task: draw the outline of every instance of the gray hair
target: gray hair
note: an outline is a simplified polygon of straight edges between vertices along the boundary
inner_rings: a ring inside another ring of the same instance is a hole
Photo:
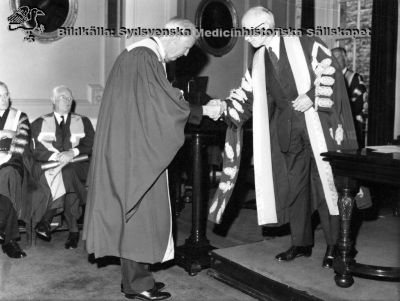
[[[59,85],[59,86],[54,87],[52,91],[52,97],[54,97],[59,94],[63,92],[68,92],[72,97],[72,92],[67,86],[63,85]]]
[[[4,83],[4,82],[0,81],[0,86],[4,87],[7,91],[7,95],[9,92],[8,86]]]
[[[175,28],[183,29],[185,32],[185,34],[190,32],[189,36],[193,37],[196,40],[198,38],[197,29],[195,25],[189,20],[188,19],[176,18],[172,18],[165,24],[165,28],[170,29],[177,29]]]
[[[256,17],[266,17],[266,23],[268,24],[269,28],[274,28],[275,26],[274,16],[272,12],[268,9],[262,6],[255,6],[257,7],[253,7],[246,11],[242,19],[246,16],[251,15],[249,16]]]

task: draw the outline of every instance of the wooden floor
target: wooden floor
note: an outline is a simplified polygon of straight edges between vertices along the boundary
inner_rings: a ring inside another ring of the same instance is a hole
[[[243,244],[231,247],[218,249],[212,252],[212,264],[208,274],[260,300],[335,300],[339,301],[349,300],[368,301],[377,300],[396,301],[400,300],[400,283],[365,279],[355,277],[355,282],[352,287],[345,289],[337,287],[334,281],[334,271],[322,268],[321,264],[326,246],[324,242],[322,231],[317,231],[315,237],[315,245],[313,249],[313,255],[309,258],[300,257],[291,262],[279,262],[274,259],[275,255],[290,246],[290,238],[286,236],[268,240]],[[395,266],[400,267],[400,219],[389,214],[374,221],[364,222],[361,227],[357,242],[358,253],[356,259],[359,263],[375,264],[386,266]]]
[[[212,270],[204,270],[192,277],[179,266],[170,266],[155,272],[155,278],[168,284],[166,290],[172,293],[172,300],[190,301],[194,300],[249,301],[257,299],[266,300],[337,300],[400,301],[400,284],[355,278],[355,284],[349,289],[340,289],[334,284],[332,271],[320,267],[325,247],[321,230],[316,231],[316,243],[311,258],[299,258],[289,263],[280,263],[274,260],[274,256],[288,247],[290,243],[290,236],[285,236],[276,238],[264,237],[260,228],[257,224],[256,210],[242,209],[225,235],[221,236],[221,230],[208,222],[207,236],[213,246],[219,248],[215,252],[219,257]],[[64,245],[68,232],[55,232],[51,242],[37,241],[36,246],[29,247],[23,240],[20,244],[29,255],[23,259],[10,259],[4,254],[0,254],[0,300],[126,300],[120,292],[121,272],[117,261],[101,266],[90,262],[81,241],[77,250],[65,250]],[[377,222],[373,221],[364,223],[360,231],[360,238],[357,243],[357,258],[365,264],[373,257],[376,264],[387,265],[395,258],[399,259],[400,218],[396,220],[388,213],[381,215]],[[178,220],[177,245],[183,244],[190,234],[191,224],[191,205],[187,204]],[[238,277],[241,283],[257,284],[259,292],[244,290],[238,282],[227,285],[215,278],[222,279],[222,274]],[[381,239],[380,246],[376,243],[376,239]],[[395,236],[397,240],[389,238]]]

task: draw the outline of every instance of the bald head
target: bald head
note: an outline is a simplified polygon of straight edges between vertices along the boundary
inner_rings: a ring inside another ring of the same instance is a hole
[[[70,112],[72,104],[73,99],[72,92],[68,87],[61,85],[54,88],[53,88],[51,100],[52,100],[54,111],[62,115],[67,114]]]

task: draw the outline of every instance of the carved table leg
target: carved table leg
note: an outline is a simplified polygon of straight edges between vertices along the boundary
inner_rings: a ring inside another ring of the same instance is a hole
[[[205,168],[208,165],[203,160],[203,154],[202,150],[205,138],[209,137],[198,133],[197,133],[192,135],[193,159],[193,181],[192,214],[192,227],[190,237],[186,240],[184,245],[177,247],[175,259],[177,264],[181,266],[192,276],[194,276],[203,269],[209,267],[210,261],[209,251],[215,248],[209,244],[209,241],[206,236],[206,228],[207,224],[206,216],[207,212],[206,209],[208,198],[208,192],[205,180],[208,173]]]
[[[393,215],[397,217],[400,217],[400,189],[396,189],[395,194],[394,193],[396,200],[397,198],[397,201],[393,210]]]
[[[340,236],[338,244],[340,255],[334,259],[334,269],[336,273],[335,277],[335,281],[338,286],[344,288],[350,287],[354,282],[354,280],[351,274],[351,266],[355,263],[354,259],[350,257],[350,252],[352,248],[353,244],[350,235],[350,231],[351,217],[354,204],[354,199],[351,195],[349,189],[343,189],[343,196],[339,199],[338,203],[339,207],[339,212],[341,219],[341,225]]]

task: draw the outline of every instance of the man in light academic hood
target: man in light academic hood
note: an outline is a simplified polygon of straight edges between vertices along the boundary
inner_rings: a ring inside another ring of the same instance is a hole
[[[348,149],[357,149],[355,133],[342,74],[331,54],[322,41],[317,38],[305,36],[287,36],[260,34],[244,38],[257,50],[254,56],[252,65],[246,73],[239,88],[233,91],[227,101],[227,118],[230,124],[227,134],[224,168],[219,188],[210,207],[210,220],[219,222],[233,189],[239,166],[241,145],[241,126],[252,114],[253,126],[253,142],[256,197],[259,225],[269,224],[276,225],[290,222],[292,243],[291,248],[275,256],[278,261],[289,261],[301,256],[311,256],[313,241],[311,226],[311,212],[318,210],[327,243],[327,247],[322,266],[328,268],[332,267],[335,245],[339,234],[338,198],[331,167],[328,162],[323,161],[320,154],[329,150]],[[261,6],[249,9],[242,18],[242,26],[249,29],[267,30],[275,28],[274,17],[271,11]]]
[[[85,184],[89,166],[89,161],[72,162],[78,156],[91,156],[94,137],[94,130],[89,118],[71,112],[73,97],[71,90],[65,86],[58,86],[53,89],[51,98],[53,106],[53,112],[40,117],[32,123],[33,155],[36,161],[41,163],[50,162],[58,162],[59,166],[46,171],[45,175],[51,194],[46,194],[43,187],[39,188],[40,192],[33,197],[33,205],[35,214],[34,220],[40,220],[35,229],[39,237],[45,240],[51,240],[51,230],[50,225],[53,217],[62,210],[70,232],[65,245],[65,249],[74,249],[78,247],[79,237],[78,220],[81,214],[80,207],[86,200],[86,189]]]
[[[191,35],[153,37],[145,39],[127,47],[118,57],[108,78],[101,104],[98,120],[92,160],[88,181],[89,188],[83,235],[88,253],[94,253],[96,258],[104,256],[116,256],[121,258],[122,282],[121,288],[126,298],[146,300],[163,300],[172,296],[167,292],[162,292],[165,283],[156,282],[148,269],[148,265],[169,260],[174,257],[174,251],[167,174],[167,168],[184,141],[184,127],[187,122],[199,124],[203,114],[215,119],[222,113],[220,105],[195,106],[190,104],[184,99],[181,91],[173,87],[166,77],[165,64],[187,54],[196,41],[195,26],[188,20],[174,19],[166,24],[166,28],[172,29],[179,28],[190,31]]]

